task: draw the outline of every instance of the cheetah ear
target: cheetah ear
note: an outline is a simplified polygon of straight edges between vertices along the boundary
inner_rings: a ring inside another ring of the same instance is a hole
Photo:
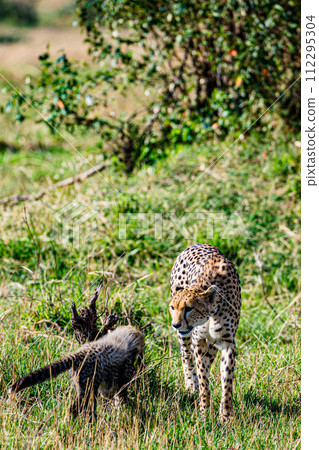
[[[199,295],[204,297],[208,297],[209,301],[212,301],[214,298],[217,292],[218,292],[217,287],[218,286],[212,285],[208,288],[208,289],[200,293]]]

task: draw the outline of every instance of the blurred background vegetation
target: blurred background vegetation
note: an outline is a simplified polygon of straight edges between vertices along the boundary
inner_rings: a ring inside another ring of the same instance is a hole
[[[33,26],[38,23],[38,16],[36,8],[36,0],[0,0],[1,20],[15,25],[28,25]]]
[[[24,99],[18,93],[8,104],[6,109],[15,109],[17,120],[21,122],[28,118],[38,118],[30,104],[43,115],[46,124],[53,129],[65,128],[72,132],[76,127],[94,130],[101,138],[101,149],[107,157],[114,156],[128,173],[143,163],[151,164],[167,155],[171,146],[206,140],[215,135],[224,136],[228,133],[249,128],[282,93],[284,98],[272,107],[272,113],[284,117],[286,124],[296,131],[300,125],[300,82],[287,89],[298,79],[300,60],[300,1],[288,0],[278,3],[269,0],[231,1],[216,0],[194,1],[127,1],[77,0],[72,3],[76,17],[73,24],[82,29],[90,58],[84,62],[69,57],[68,52],[61,52],[58,58],[53,58],[49,47],[40,57],[42,68],[37,77],[31,77],[23,90]],[[17,1],[18,8],[5,8],[9,18],[33,25],[38,19],[33,0]],[[116,112],[111,109],[115,98],[122,97],[122,104],[132,97],[134,91],[135,102],[129,101],[130,107]],[[69,13],[67,5],[59,11],[61,15]],[[258,121],[254,127],[266,126],[263,121]]]

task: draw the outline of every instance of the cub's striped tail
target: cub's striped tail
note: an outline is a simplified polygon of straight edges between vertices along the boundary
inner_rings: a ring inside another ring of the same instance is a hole
[[[72,368],[72,366],[78,365],[83,358],[83,356],[78,354],[74,354],[69,356],[45,366],[25,376],[14,383],[9,390],[9,394],[13,393],[18,392],[26,388],[40,383],[48,379],[56,377],[62,373]]]

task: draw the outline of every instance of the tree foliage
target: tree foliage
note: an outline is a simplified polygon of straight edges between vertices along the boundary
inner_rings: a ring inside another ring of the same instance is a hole
[[[41,109],[49,123],[56,127],[89,126],[99,134],[109,150],[123,162],[128,172],[141,162],[150,163],[165,155],[169,144],[177,144],[205,138],[212,134],[249,127],[299,76],[300,4],[299,0],[285,0],[277,3],[270,0],[203,0],[165,1],[91,0],[77,0],[78,25],[84,30],[93,61],[91,66],[69,61],[65,54],[53,62],[48,53],[42,55],[42,72],[37,81],[29,85],[27,94],[34,106]],[[298,127],[300,115],[300,83],[296,83],[275,106],[277,112],[283,116],[290,125]],[[110,114],[110,97],[115,92],[129,98],[133,89],[142,92],[141,104],[131,116]],[[19,118],[24,119],[27,107],[20,98]]]

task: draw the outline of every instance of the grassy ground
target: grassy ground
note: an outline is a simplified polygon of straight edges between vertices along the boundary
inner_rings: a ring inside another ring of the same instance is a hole
[[[144,168],[128,179],[111,164],[108,170],[80,184],[53,192],[40,201],[3,208],[0,225],[1,285],[0,324],[1,342],[0,409],[3,447],[54,448],[76,447],[139,448],[300,448],[300,409],[299,386],[300,374],[299,291],[299,149],[294,143],[295,138],[279,127],[270,137],[254,134],[235,144],[213,168],[204,173],[204,169],[222,153],[231,142],[210,142],[205,145],[181,148],[168,159],[151,168]],[[218,405],[220,397],[219,357],[211,370],[212,413],[203,419],[199,416],[197,398],[185,394],[176,336],[171,329],[168,311],[170,269],[178,253],[194,242],[216,244],[237,266],[243,289],[243,310],[237,338],[238,350],[234,392],[236,419],[231,429],[219,424]],[[7,399],[6,391],[12,380],[76,348],[70,327],[70,304],[74,300],[78,307],[83,305],[103,274],[112,290],[112,308],[120,313],[123,322],[139,323],[146,333],[146,372],[132,389],[129,403],[118,416],[112,405],[99,401],[98,423],[91,429],[84,424],[70,422],[66,413],[71,393],[66,376],[25,391],[16,399]],[[43,134],[39,141],[49,144],[36,148],[3,150],[1,164],[1,193],[8,194],[34,191],[86,168],[85,163],[75,157],[67,147]],[[92,164],[100,160],[98,153],[85,145],[82,137],[78,140],[79,147]],[[275,310],[270,309],[264,296],[254,252],[263,263],[263,282],[265,294]],[[88,218],[82,225],[76,222],[73,201]],[[200,175],[199,180],[182,196]]]
[[[254,133],[235,143],[213,167],[208,167],[233,143],[234,137],[176,149],[169,158],[150,168],[144,168],[128,178],[110,161],[108,169],[80,184],[53,191],[40,200],[14,206],[1,207],[0,222],[0,448],[167,448],[290,449],[300,448],[300,209],[299,150],[292,135],[279,123],[272,133]],[[234,394],[236,417],[232,427],[222,426],[217,418],[221,394],[218,357],[211,371],[212,411],[203,418],[199,416],[197,398],[185,393],[176,335],[171,328],[168,310],[170,270],[179,252],[195,242],[216,244],[237,266],[242,286],[242,315],[238,331]],[[13,380],[76,349],[70,325],[70,305],[74,300],[78,308],[85,304],[102,276],[111,288],[111,309],[119,313],[123,324],[130,322],[142,328],[146,335],[146,370],[130,389],[129,401],[120,412],[100,399],[98,405],[98,421],[92,428],[84,423],[70,421],[67,411],[72,394],[67,375],[22,392],[17,398],[8,398],[7,390]],[[18,127],[11,114],[0,117],[0,196],[36,192],[90,167],[62,138],[52,136],[40,125],[25,123]],[[40,25],[23,33],[20,41],[0,47],[2,65],[0,69],[15,83],[21,83],[29,72],[35,73],[36,56],[45,49],[40,36],[54,36],[53,45],[65,33],[63,40],[74,48],[73,31],[64,31],[71,21],[68,2],[40,2]],[[66,136],[92,165],[102,161],[96,136],[89,134]],[[4,106],[11,94],[9,87],[1,84],[0,101]],[[256,258],[262,265],[262,278]]]

